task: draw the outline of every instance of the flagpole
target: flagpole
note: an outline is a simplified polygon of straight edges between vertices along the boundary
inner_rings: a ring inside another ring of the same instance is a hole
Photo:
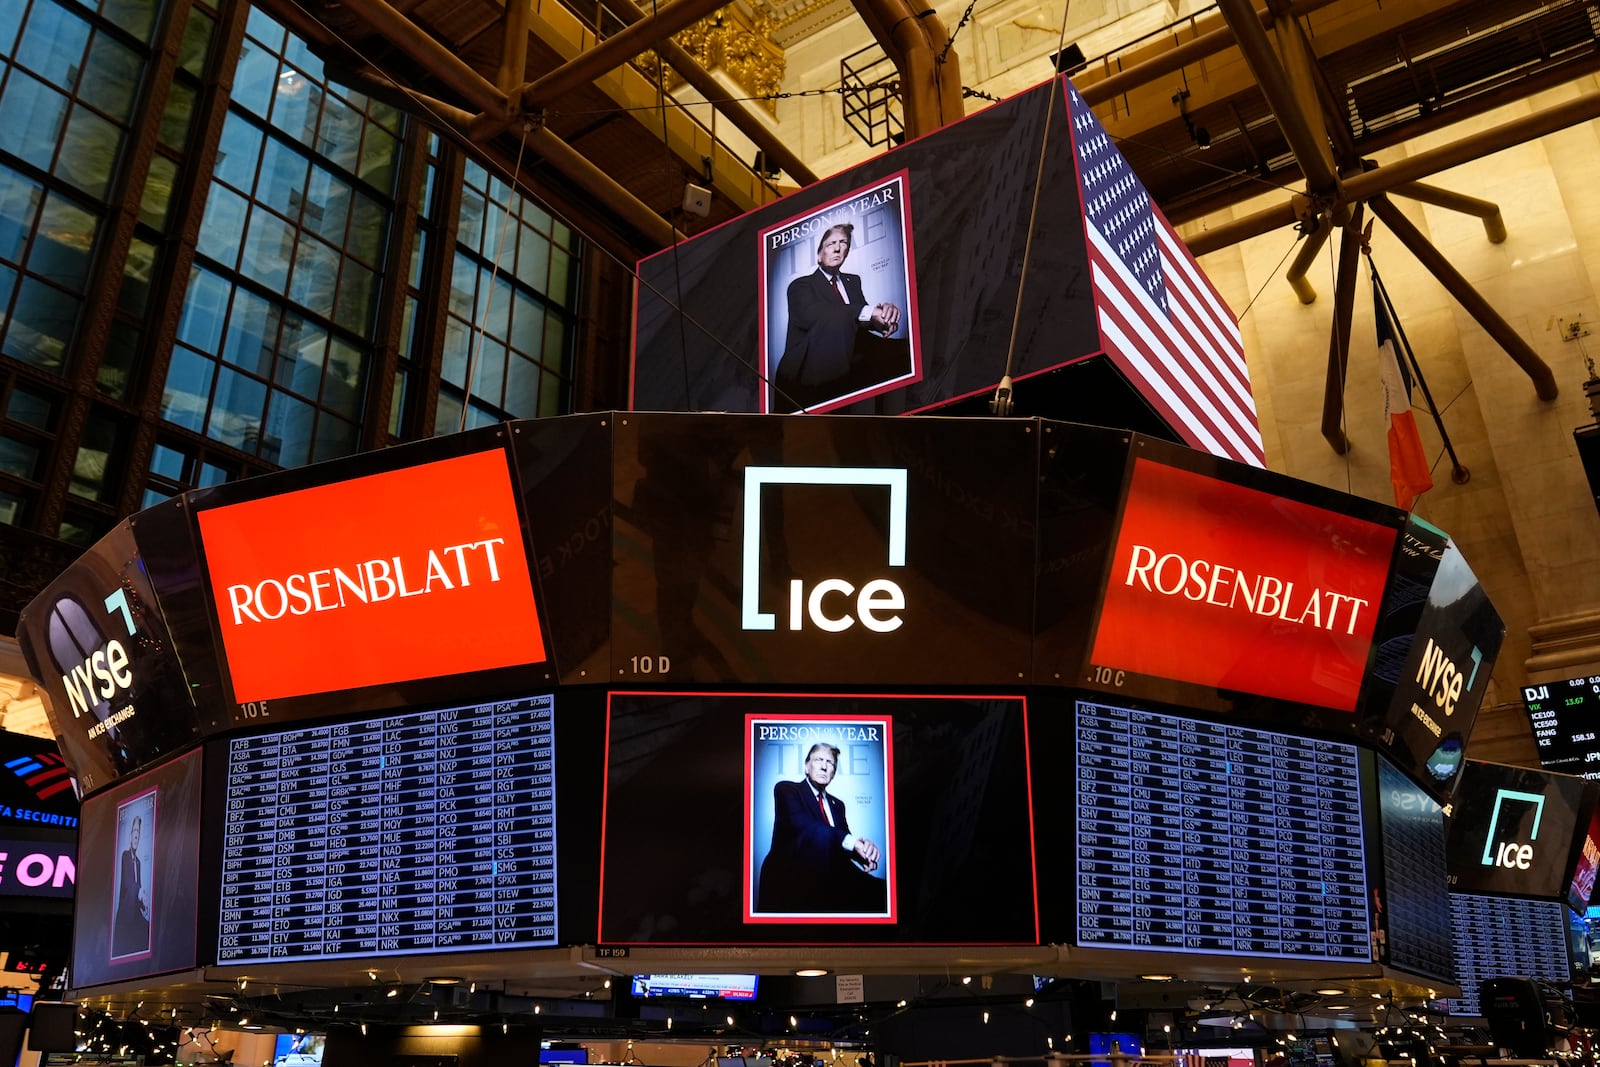
[[[1460,463],[1417,360],[1406,336],[1398,315],[1378,272],[1370,250],[1366,250],[1370,273],[1376,292],[1380,294],[1402,351],[1424,397],[1429,412],[1435,424],[1452,465],[1452,481],[1458,485],[1465,484],[1470,478],[1470,470]]]

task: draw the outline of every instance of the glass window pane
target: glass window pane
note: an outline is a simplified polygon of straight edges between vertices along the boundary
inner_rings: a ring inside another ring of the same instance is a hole
[[[105,0],[102,9],[104,16],[142,42],[148,42],[154,29],[157,4],[158,0]]]
[[[262,420],[267,392],[265,384],[226,367],[219,369],[215,397],[207,423],[206,434],[213,439],[254,454],[260,445]]]
[[[286,318],[282,342],[278,348],[273,374],[274,384],[307,398],[315,399],[320,390],[328,343],[327,331],[291,313]]]
[[[82,106],[75,106],[72,111],[54,170],[57,175],[95,198],[104,198],[115,169],[123,137],[121,128]]]
[[[37,481],[39,463],[41,456],[41,451],[37,445],[13,439],[9,437],[0,437],[0,471],[15,477],[31,481]]]
[[[90,264],[90,257],[99,220],[92,214],[56,193],[51,193],[47,198],[40,216],[39,229],[29,256],[28,265],[30,271],[41,275],[67,288],[78,291],[83,289]]]
[[[463,321],[450,316],[447,320],[441,355],[441,368],[440,372],[442,380],[458,387],[464,386],[468,358],[469,346],[472,341],[471,331]]]
[[[24,515],[24,500],[19,496],[9,491],[0,491],[0,521],[8,525],[19,525]]]
[[[243,192],[251,192],[262,146],[263,134],[251,123],[236,113],[230,112],[226,118],[219,144],[214,175]]]
[[[224,468],[212,463],[202,462],[199,477],[196,483],[197,487],[203,488],[221,484],[229,479],[229,472]]]
[[[358,175],[371,186],[386,194],[392,193],[395,179],[395,166],[399,153],[400,142],[396,137],[374,125],[369,125],[363,140]]]
[[[13,268],[0,263],[0,333],[2,333],[8,320],[8,311],[15,288],[18,272]]]
[[[516,273],[519,280],[543,293],[547,284],[550,247],[548,240],[529,227],[521,227],[519,234],[519,253]]]
[[[536,358],[540,353],[544,319],[544,309],[533,296],[519,289],[516,293],[510,341],[513,348],[524,355]]]
[[[209,53],[215,22],[208,14],[197,6],[191,9],[186,23],[179,53],[179,67],[197,78],[203,75],[204,65]]]
[[[292,219],[298,219],[306,185],[309,161],[306,157],[275,138],[268,137],[263,148],[260,175],[255,192],[256,199]]]
[[[338,96],[330,93],[325,98],[319,131],[315,146],[317,150],[345,171],[356,172],[359,164],[363,116]]]
[[[49,430],[54,420],[55,404],[50,398],[18,386],[14,387],[5,413],[7,418],[41,429]]]
[[[252,213],[239,270],[277,292],[285,289],[293,252],[294,230],[288,223],[260,208],[255,208]]]
[[[285,64],[281,69],[277,78],[276,97],[271,120],[273,125],[297,140],[309,145],[313,144],[323,96],[321,88],[305,74]]]
[[[539,417],[552,417],[562,413],[562,406],[563,390],[560,378],[546,370],[542,375]]]
[[[13,54],[14,46],[20,30],[23,13],[23,5],[13,3],[0,6],[0,56],[8,57]]]
[[[42,187],[6,167],[0,166],[0,257],[20,263],[24,243],[30,230],[34,228],[35,214],[42,199]]]
[[[177,165],[166,157],[157,155],[152,158],[145,185],[141,195],[139,217],[141,222],[158,230],[164,228],[173,190],[177,177]]]
[[[117,120],[126,121],[135,99],[144,65],[143,58],[104,32],[95,35],[89,58],[89,75],[83,78],[79,93],[81,98]]]
[[[303,226],[336,245],[344,245],[346,224],[349,218],[352,191],[349,185],[320,166],[313,165],[310,169],[309,181],[303,209]]]
[[[35,0],[28,22],[17,45],[14,59],[50,83],[70,88],[75,85],[90,33],[89,24],[82,18],[69,12],[51,0]]]
[[[70,493],[80,497],[103,502],[114,481],[109,477],[112,457],[118,451],[116,447],[119,434],[117,425],[102,418],[92,417],[87,425],[78,451],[74,459],[73,475],[68,487]]]
[[[553,303],[563,307],[568,306],[570,297],[569,286],[569,277],[571,258],[568,253],[552,248],[551,256],[550,279],[546,294]]]
[[[462,414],[460,397],[442,391],[438,398],[433,433],[437,436],[459,432]]]
[[[362,390],[365,377],[365,357],[362,351],[342,341],[334,340],[330,347],[330,356],[321,399],[323,406],[341,415],[357,419],[362,407]]]
[[[213,376],[216,364],[181,346],[174,346],[163,394],[161,416],[168,421],[190,430],[199,431],[203,424]]]
[[[484,200],[480,193],[466,187],[462,191],[458,223],[457,242],[475,251],[482,249],[482,227],[484,208]]]
[[[187,144],[196,98],[195,90],[179,81],[170,85],[168,99],[163,111],[158,130],[160,143],[174,151],[181,152]]]
[[[263,118],[267,115],[278,74],[279,66],[277,58],[264,50],[258,44],[246,39],[234,75],[233,86],[230,96],[231,102]],[[253,8],[251,15],[253,21],[258,9]]]
[[[401,419],[406,406],[407,396],[410,380],[409,376],[405,370],[401,369],[396,372],[394,380],[390,405],[388,428],[388,433],[392,436],[399,436],[401,431]]]
[[[156,272],[158,251],[154,245],[135,237],[131,242],[123,273],[123,279],[118,298],[118,307],[135,317],[142,317],[148,304],[149,289]]]
[[[270,51],[281,54],[283,50],[286,36],[285,28],[260,9],[252,6],[249,14],[246,27],[248,35],[266,46]]]
[[[345,244],[347,251],[373,267],[379,265],[384,247],[388,216],[387,210],[376,200],[356,190],[353,197],[353,209],[349,236]]]
[[[149,466],[149,472],[178,482],[183,482],[186,458],[183,453],[166,445],[156,444],[153,448]]]
[[[178,329],[178,340],[208,353],[217,354],[221,341],[223,322],[229,294],[229,285],[215,275],[198,269],[192,269],[185,294],[184,305]]]
[[[357,425],[328,415],[324,413],[318,420],[312,459],[316,462],[337,458],[353,454],[357,447]]]
[[[406,296],[403,307],[399,352],[401,359],[414,359],[416,341],[416,326],[418,302],[414,297]]]
[[[566,334],[564,321],[555,315],[549,315],[546,320],[544,345],[540,354],[541,361],[547,366],[559,366],[563,364],[566,344]]]
[[[538,414],[538,390],[540,369],[534,361],[513,354],[509,361],[506,395],[503,407],[510,415],[517,418],[532,418]]]
[[[419,228],[415,232],[414,242],[408,272],[408,284],[414,288],[420,287],[427,242],[427,231]]]
[[[502,343],[484,335],[480,339],[470,391],[473,396],[497,407],[502,407],[506,370],[506,349]]]
[[[244,232],[247,207],[247,202],[243,197],[217,182],[211,182],[197,244],[198,251],[214,259],[229,269],[235,269],[241,250],[240,234]]]
[[[13,69],[0,102],[0,148],[42,169],[48,169],[63,127],[67,111],[67,97],[18,70]]]
[[[273,392],[270,397],[266,423],[266,429],[259,455],[265,460],[287,467],[304,465],[310,461],[316,415],[315,408],[306,402],[282,393]]]
[[[172,497],[175,493],[165,491],[161,489],[147,485],[142,491],[140,509],[144,510],[155,506]]]
[[[138,358],[141,334],[138,329],[122,321],[113,321],[97,374],[97,386],[101,393],[125,402],[131,398]]]
[[[242,289],[236,289],[222,353],[225,362],[262,376],[270,374],[277,341],[279,313],[277,308],[264,299]]]
[[[322,82],[326,80],[325,73],[321,60],[310,49],[304,40],[291,33],[287,39],[283,54],[290,64],[302,71],[313,81]]]
[[[15,307],[1,352],[48,370],[65,373],[67,349],[80,308],[79,300],[37,280],[25,277],[21,282]]]
[[[371,337],[378,282],[378,277],[372,272],[351,260],[345,260],[343,275],[339,284],[338,299],[334,317],[338,324],[363,337]]]
[[[333,312],[340,257],[338,252],[311,235],[305,234],[301,238],[295,253],[295,259],[291,281],[287,294],[290,299],[320,316],[329,317]]]

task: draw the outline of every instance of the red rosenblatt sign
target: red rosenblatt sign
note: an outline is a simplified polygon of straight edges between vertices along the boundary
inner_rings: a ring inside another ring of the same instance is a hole
[[[1346,711],[1355,709],[1397,532],[1363,520],[1139,458],[1135,466],[1092,651],[1093,665]]]
[[[327,692],[540,662],[546,657],[505,454],[494,450],[198,512],[198,521],[234,697],[239,703]]]

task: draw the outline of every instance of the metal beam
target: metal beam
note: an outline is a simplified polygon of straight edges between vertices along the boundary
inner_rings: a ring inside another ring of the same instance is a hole
[[[1428,269],[1450,294],[1529,376],[1540,400],[1551,401],[1558,397],[1558,388],[1551,369],[1538,355],[1426,238],[1382,193],[1367,201],[1376,215],[1424,267]]]
[[[1410,182],[1396,186],[1390,190],[1393,194],[1451,210],[1480,217],[1488,240],[1497,244],[1505,241],[1507,234],[1502,214],[1496,203],[1420,182]]]
[[[1331,233],[1332,227],[1327,220],[1319,218],[1317,228],[1305,235],[1305,239],[1284,276],[1302,304],[1312,304],[1316,298],[1316,290],[1306,279],[1306,274]]]
[[[345,9],[364,21],[379,34],[397,46],[470,104],[481,111],[498,115],[506,114],[509,104],[506,95],[453,52],[382,0],[342,0]]]
[[[1437,173],[1586,121],[1600,118],[1600,90],[1540,110],[1522,118],[1464,137],[1457,141],[1382,165],[1376,169],[1348,178],[1343,185],[1346,200],[1364,200],[1405,183],[1429,177]]]
[[[599,42],[589,49],[522,88],[517,94],[524,110],[537,110],[567,92],[584,86],[702,18],[725,6],[728,0],[678,0],[670,5]]]
[[[1344,455],[1349,449],[1349,442],[1343,428],[1343,392],[1348,366],[1349,338],[1358,273],[1364,213],[1359,204],[1343,228],[1335,284],[1335,297],[1333,321],[1330,337],[1321,432],[1336,454]]]
[[[506,11],[503,22],[502,49],[501,61],[497,77],[497,87],[508,97],[525,82],[529,32],[532,0],[506,0]]]
[[[1278,206],[1267,208],[1240,219],[1234,220],[1184,239],[1192,255],[1198,257],[1211,252],[1301,221],[1301,212],[1296,201],[1291,199]]]
[[[1318,135],[1299,106],[1288,76],[1263,29],[1260,18],[1249,0],[1218,0],[1218,7],[1235,36],[1239,47],[1307,180],[1310,193],[1320,197],[1338,197],[1339,181],[1329,161],[1326,134]]]

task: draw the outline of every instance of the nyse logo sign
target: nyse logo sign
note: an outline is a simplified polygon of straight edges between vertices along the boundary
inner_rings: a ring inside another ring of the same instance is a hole
[[[1440,645],[1430,638],[1424,650],[1415,680],[1434,700],[1435,704],[1447,717],[1453,715],[1456,704],[1464,690],[1471,692],[1482,659],[1482,651],[1474,646],[1470,654],[1472,667],[1470,675],[1465,675]]]
[[[1482,865],[1522,870],[1530,869],[1533,853],[1532,841],[1537,839],[1545,799],[1543,795],[1500,788],[1497,793],[1482,858]],[[1515,810],[1516,805],[1534,805],[1533,823],[1526,844],[1514,839],[1498,840],[1502,810]]]
[[[903,468],[751,467],[745,469],[744,528],[742,571],[742,627],[749,631],[777,630],[776,613],[761,610],[760,578],[762,494],[768,485],[882,486],[889,494],[887,566],[897,568],[906,564],[907,469]],[[829,577],[816,581],[807,592],[803,579],[790,578],[786,629],[799,632],[809,625],[827,632],[843,632],[859,622],[866,630],[888,634],[901,626],[905,600],[903,588],[887,577],[868,580],[858,589],[843,578]]]

